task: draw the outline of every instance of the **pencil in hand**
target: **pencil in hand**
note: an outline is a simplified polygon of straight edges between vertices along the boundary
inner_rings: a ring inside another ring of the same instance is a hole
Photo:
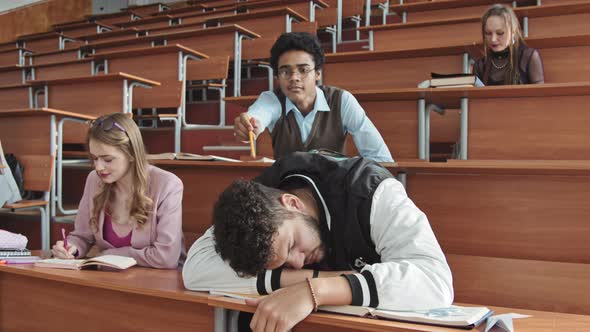
[[[254,142],[254,135],[253,130],[249,130],[249,136],[250,150],[250,154],[252,158],[256,158],[256,148]],[[248,114],[247,114],[246,115],[249,122],[251,118]]]

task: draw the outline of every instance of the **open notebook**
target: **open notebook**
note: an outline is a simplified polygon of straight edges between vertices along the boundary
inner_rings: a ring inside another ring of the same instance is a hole
[[[378,318],[404,322],[417,323],[466,329],[471,329],[477,326],[488,318],[494,312],[485,307],[474,307],[454,306],[449,307],[420,311],[394,311],[356,306],[321,306],[319,310],[336,313],[365,317]]]
[[[134,258],[115,255],[105,255],[87,259],[62,259],[56,258],[46,259],[35,262],[35,267],[42,267],[64,269],[68,269],[79,270],[87,267],[96,266],[103,266],[121,270],[126,269],[137,264]]]
[[[184,160],[207,161],[221,161],[236,162],[240,162],[240,160],[212,155],[202,155],[182,152],[176,153],[169,152],[171,153],[152,154],[148,154],[147,157],[148,160]]]
[[[355,316],[383,319],[412,323],[416,323],[432,325],[465,329],[471,329],[477,326],[493,314],[491,310],[486,307],[471,307],[457,306],[453,305],[447,308],[442,308],[420,311],[394,311],[378,309],[368,307],[344,305],[345,306],[320,306],[318,310],[326,312],[337,313]],[[211,290],[210,295],[218,295],[241,299],[256,298],[261,296],[257,294],[237,293]]]

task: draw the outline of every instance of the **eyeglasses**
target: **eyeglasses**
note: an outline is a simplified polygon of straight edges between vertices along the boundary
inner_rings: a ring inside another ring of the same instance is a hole
[[[113,127],[115,127],[127,134],[126,130],[111,117],[107,117],[103,118],[100,118],[95,120],[91,122],[91,126],[94,127],[98,127],[100,126],[104,131],[108,131],[112,130]]]
[[[279,78],[284,79],[289,79],[294,73],[298,73],[301,79],[305,79],[310,72],[315,70],[316,69],[308,66],[303,66],[301,67],[296,67],[294,71],[289,68],[280,68],[277,73]]]

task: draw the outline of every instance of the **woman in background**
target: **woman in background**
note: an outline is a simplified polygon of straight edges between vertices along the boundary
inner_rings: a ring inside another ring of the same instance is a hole
[[[482,18],[482,33],[485,55],[484,57],[476,61],[474,68],[476,76],[486,85],[534,84],[544,83],[544,73],[542,60],[538,50],[528,47],[523,39],[518,19],[512,10],[504,5],[497,4],[490,7],[484,14]]]
[[[93,245],[97,247],[101,255],[111,254],[132,257],[137,261],[138,265],[157,268],[176,268],[183,260],[185,256],[182,228],[182,207],[183,185],[180,179],[173,174],[148,164],[145,149],[139,129],[132,119],[121,112],[101,117],[92,122],[87,138],[88,149],[95,168],[87,177],[84,191],[75,221],[75,230],[67,236],[67,248],[63,241],[57,241],[52,250],[53,256],[64,259],[71,259],[85,256]]]

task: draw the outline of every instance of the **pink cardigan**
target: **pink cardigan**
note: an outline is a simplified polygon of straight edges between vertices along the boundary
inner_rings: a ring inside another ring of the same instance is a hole
[[[133,229],[130,247],[115,248],[103,238],[104,211],[100,212],[98,229],[95,233],[90,225],[90,218],[93,208],[93,198],[98,191],[102,181],[94,170],[88,175],[75,222],[75,230],[68,235],[68,243],[76,246],[79,250],[78,257],[84,257],[93,245],[97,246],[103,255],[110,254],[126,256],[134,258],[140,266],[173,269],[183,262],[186,255],[184,248],[182,226],[182,209],[183,183],[177,176],[172,173],[150,165],[148,169],[149,182],[148,187],[148,196],[153,200],[153,209],[146,222],[141,228],[137,224]]]

